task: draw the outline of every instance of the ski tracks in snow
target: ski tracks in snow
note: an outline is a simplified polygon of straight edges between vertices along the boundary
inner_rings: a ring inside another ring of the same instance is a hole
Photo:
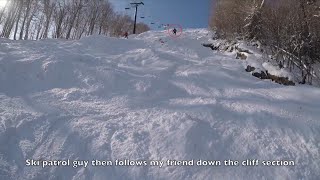
[[[305,86],[286,87],[267,81],[258,80],[245,72],[243,62],[235,59],[232,55],[213,51],[200,45],[211,37],[207,29],[186,30],[182,38],[174,39],[167,37],[163,31],[151,31],[130,38],[129,40],[94,36],[75,41],[52,40],[16,42],[2,39],[1,49],[7,49],[1,53],[0,64],[0,178],[13,179],[77,179],[81,177],[88,179],[182,179],[209,179],[213,177],[231,179],[246,179],[249,173],[254,179],[314,179],[319,176],[320,160],[320,124],[319,120],[320,94],[319,89]],[[88,167],[84,169],[57,167],[48,168],[24,167],[24,159],[51,159],[114,160],[118,159],[143,160],[166,160],[170,159],[183,160],[225,160],[229,159],[242,160],[253,158],[263,160],[295,160],[296,167],[238,167],[230,169],[230,167],[135,167]]]

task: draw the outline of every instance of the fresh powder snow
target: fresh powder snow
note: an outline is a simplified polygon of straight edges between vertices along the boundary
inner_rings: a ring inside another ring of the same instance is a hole
[[[128,40],[101,36],[93,36],[74,41],[59,40],[19,41],[0,39],[0,180],[57,180],[154,179],[200,179],[306,179],[315,180],[320,178],[320,89],[308,85],[285,86],[274,83],[269,80],[261,80],[244,71],[247,61],[236,59],[233,53],[213,51],[200,45],[211,40],[211,33],[204,29],[188,29],[178,38],[170,38],[165,31],[151,31],[138,35],[130,36]],[[270,64],[264,63],[263,67],[278,72]]]

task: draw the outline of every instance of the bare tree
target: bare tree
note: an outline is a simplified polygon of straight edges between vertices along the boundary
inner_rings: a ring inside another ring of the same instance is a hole
[[[66,17],[67,13],[67,8],[64,0],[62,4],[62,2],[58,2],[57,6],[54,10],[54,15],[55,31],[55,36],[53,37],[57,38],[61,38],[62,32],[62,26],[63,22]]]
[[[95,33],[116,36],[120,36],[122,33],[131,29],[133,22],[131,17],[115,13],[109,1],[105,0],[8,0],[7,7],[0,11],[0,24],[2,28],[1,33],[2,37],[17,39],[17,38],[26,40],[30,38],[35,39],[47,38],[51,37],[55,38],[78,39],[85,35],[91,35]],[[139,33],[149,29],[147,25],[143,24],[139,24]]]
[[[83,2],[83,0],[72,0],[72,2],[69,9],[69,16],[70,16],[68,24],[69,24],[68,27],[67,33],[66,35],[66,39],[69,39],[71,34],[72,29],[75,23],[77,17],[81,11],[84,5]]]
[[[29,37],[29,32],[31,23],[37,11],[39,3],[38,5],[38,1],[40,0],[34,0],[32,6],[32,11],[29,16],[27,20],[25,31],[24,41],[25,39],[26,41]]]
[[[245,20],[247,23],[244,28],[246,29],[246,35],[248,39],[258,39],[261,37],[262,37],[263,30],[262,26],[262,11],[265,4],[265,0],[261,0],[261,2],[259,6],[258,3],[260,2],[255,1],[251,4],[254,5],[251,7],[252,11],[249,14]]]
[[[46,19],[45,21],[45,25],[44,29],[43,38],[48,38],[48,33],[49,29],[52,16],[53,13],[55,9],[55,1],[49,0],[43,0],[44,10],[44,14]]]
[[[99,11],[101,10],[100,5],[101,5],[101,1],[97,0],[93,0],[92,2],[91,0],[90,7],[90,13],[89,15],[90,19],[89,26],[89,30],[88,35],[92,35],[94,33],[94,29],[96,24],[96,22],[99,17]]]
[[[36,40],[39,40],[37,39],[41,38],[40,34],[43,26],[42,25],[44,21],[44,15],[41,15],[40,19],[39,19],[36,28],[37,26],[36,30],[37,30],[36,36]]]
[[[10,4],[8,6],[9,11],[8,9],[7,13],[6,20],[5,20],[2,31],[1,36],[2,37],[9,38],[9,37],[11,33],[11,31],[14,25],[14,22],[17,11],[16,10],[18,2],[16,1],[10,1],[6,4]]]
[[[137,23],[136,27],[137,29],[136,33],[138,33],[139,34],[150,30],[150,27],[147,25],[143,23]]]
[[[14,40],[16,40],[16,34],[17,36],[19,22],[22,14],[23,4],[24,6],[24,1],[18,1],[18,10],[17,8],[18,13],[17,17],[14,19],[12,19],[16,21],[15,26],[14,36]]]
[[[109,28],[108,23],[109,25],[112,19],[114,14],[115,14],[110,3],[106,2],[103,2],[101,12],[102,13],[100,17],[99,15],[99,21],[98,19],[99,25],[99,34],[102,34],[102,31],[105,35],[106,33],[107,32]]]

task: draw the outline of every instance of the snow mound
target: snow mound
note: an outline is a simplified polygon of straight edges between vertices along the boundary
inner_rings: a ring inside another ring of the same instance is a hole
[[[135,36],[131,36],[128,40],[96,36],[84,38],[78,41],[51,40],[35,41],[12,41],[0,38],[0,179],[12,180],[33,179],[95,179],[234,179],[253,179],[317,179],[320,175],[320,111],[320,90],[314,87],[304,86],[287,87],[267,81],[259,80],[244,71],[244,62],[227,53],[215,52],[203,47],[202,43],[209,41],[211,33],[204,29],[189,29],[179,38],[171,38],[163,31],[151,31]],[[26,166],[26,159],[41,160],[109,160],[113,162],[117,160],[161,160],[165,162],[169,160],[219,161],[230,160],[259,160],[259,166],[195,166],[124,166],[82,166],[75,168],[71,166],[52,166],[43,168],[39,166]],[[295,166],[264,166],[261,162],[265,160],[276,161],[293,161]],[[263,64],[265,69],[271,70],[268,64]]]

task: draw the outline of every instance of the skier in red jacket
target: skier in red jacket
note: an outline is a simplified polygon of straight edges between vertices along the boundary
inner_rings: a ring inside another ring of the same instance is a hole
[[[125,32],[124,35],[124,37],[128,39],[128,32]]]

